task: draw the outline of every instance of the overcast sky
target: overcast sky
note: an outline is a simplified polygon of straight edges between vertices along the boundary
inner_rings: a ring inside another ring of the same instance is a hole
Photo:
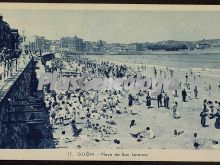
[[[153,11],[87,11],[65,10],[0,10],[3,15],[5,21],[9,23],[11,27],[19,29],[20,33],[24,29],[27,35],[42,35],[49,39],[59,39],[64,36],[72,36],[76,35],[88,41],[96,41],[100,39],[105,40],[108,42],[120,42],[124,43],[137,42],[153,42],[165,40],[195,40],[220,38],[220,12],[191,12],[187,11],[183,12],[171,11],[172,12],[165,11],[161,12]]]

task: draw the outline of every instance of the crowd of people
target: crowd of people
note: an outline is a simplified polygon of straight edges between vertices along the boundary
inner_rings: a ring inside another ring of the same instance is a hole
[[[87,135],[91,139],[97,142],[102,141],[111,141],[119,147],[120,139],[116,138],[118,133],[116,116],[126,113],[134,117],[137,113],[133,105],[136,104],[145,104],[147,109],[152,108],[154,100],[156,100],[158,109],[164,108],[167,112],[172,114],[173,119],[177,120],[182,117],[180,111],[179,104],[176,98],[182,97],[182,102],[188,102],[198,98],[199,94],[199,89],[195,84],[194,88],[189,82],[189,77],[193,77],[194,81],[200,77],[200,73],[196,75],[191,70],[185,74],[185,82],[180,82],[178,88],[172,91],[172,95],[169,91],[161,90],[160,94],[156,97],[152,96],[148,90],[129,91],[124,88],[121,90],[95,90],[91,89],[86,91],[81,89],[79,89],[72,91],[50,91],[47,89],[44,90],[45,103],[49,111],[50,119],[51,123],[54,127],[59,126],[62,128],[67,125],[71,126],[72,131],[71,133],[73,137],[77,137],[81,135]],[[92,60],[88,58],[83,58],[76,57],[72,58],[66,58],[63,62],[62,67],[76,70],[76,72],[83,73],[92,73],[94,77],[109,78],[109,77],[116,78],[121,78],[131,76],[135,77],[140,70],[146,70],[146,66],[141,66],[137,71],[133,68],[126,65],[120,65],[106,61],[102,61]],[[206,122],[207,118],[212,119],[216,118],[215,127],[219,129],[220,127],[220,102],[216,101],[214,106],[212,101],[204,100],[204,107],[200,114],[202,127],[207,127]],[[141,131],[136,129],[137,125],[135,119],[130,121],[130,137],[135,139],[139,142],[146,138],[152,139],[157,137],[157,132],[155,133],[150,126],[146,125],[145,129]],[[170,68],[163,69],[154,67],[152,69],[152,74],[156,77],[173,78],[174,74],[174,70]],[[184,130],[174,130],[174,135],[176,136],[184,133]],[[52,70],[63,70],[58,67],[61,65],[54,65]],[[197,141],[193,144],[195,148],[198,148]],[[197,132],[192,136],[197,139]],[[68,132],[62,131],[62,135],[64,135]],[[193,89],[194,97],[192,95],[191,89]],[[173,104],[170,106],[171,99]],[[160,75],[157,74],[159,69]],[[207,90],[211,90],[210,86]],[[89,81],[90,77],[86,79]]]
[[[21,51],[17,50],[8,49],[4,47],[3,47],[1,51],[0,49],[0,62],[6,62],[6,61],[10,62],[12,59],[17,58],[21,55]]]

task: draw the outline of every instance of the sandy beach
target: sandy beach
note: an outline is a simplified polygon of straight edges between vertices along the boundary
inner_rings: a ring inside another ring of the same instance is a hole
[[[185,86],[178,90],[178,97],[172,97],[172,91],[166,91],[166,92],[170,98],[170,108],[173,101],[177,101],[179,105],[178,106],[181,118],[176,120],[172,116],[172,110],[163,107],[157,108],[157,100],[152,100],[152,108],[147,109],[145,101],[145,96],[139,98],[140,105],[136,104],[132,107],[136,114],[132,116],[129,112],[120,114],[114,115],[114,119],[116,122],[117,133],[110,135],[110,140],[102,140],[98,142],[95,141],[90,138],[89,133],[87,129],[83,129],[81,135],[78,137],[72,137],[71,125],[63,126],[58,124],[53,126],[55,129],[53,135],[54,139],[58,139],[56,148],[77,148],[79,145],[83,148],[101,149],[114,148],[113,139],[120,139],[120,147],[124,149],[193,149],[193,134],[197,132],[199,141],[201,142],[200,149],[212,149],[212,140],[220,141],[220,131],[214,127],[215,119],[207,119],[208,127],[201,127],[200,120],[200,113],[203,107],[203,100],[205,99],[213,101],[219,101],[220,91],[218,87],[219,77],[220,70],[207,68],[192,68],[193,75],[190,75],[189,72],[189,68],[172,68],[174,71],[174,77],[178,78],[180,81],[185,82],[185,73],[187,72],[189,75],[189,82],[192,89],[191,96],[192,99],[182,103],[181,91]],[[147,127],[151,127],[157,137],[153,139],[144,138],[139,142],[129,134],[130,130],[129,125],[131,120],[135,120],[138,128],[141,132]],[[115,64],[126,64],[130,70],[138,71],[143,64],[137,63],[130,63],[130,61],[125,59],[122,61],[113,57],[109,56],[103,61],[108,61]],[[163,69],[167,66],[145,64],[147,69],[141,69],[141,73],[149,77],[153,77],[153,72],[152,67]],[[120,106],[123,110],[124,107],[128,108],[128,98],[126,96],[120,100]],[[104,59],[100,56],[90,56],[86,58],[94,60],[98,63]],[[194,99],[193,89],[195,85],[198,87],[199,94],[197,99]],[[59,140],[61,133],[64,129],[67,134],[64,136],[66,137],[65,141]],[[174,137],[174,132],[175,128],[179,131],[184,131],[184,133]],[[209,91],[205,90],[205,83],[211,85],[212,89]],[[198,74],[202,75],[194,80],[194,74]],[[83,127],[83,123],[77,125]]]

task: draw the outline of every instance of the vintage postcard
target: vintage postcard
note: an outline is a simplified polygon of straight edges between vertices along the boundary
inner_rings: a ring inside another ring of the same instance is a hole
[[[0,159],[77,160],[111,160],[182,161],[220,161],[220,26],[220,6],[137,5],[51,4],[0,3]]]

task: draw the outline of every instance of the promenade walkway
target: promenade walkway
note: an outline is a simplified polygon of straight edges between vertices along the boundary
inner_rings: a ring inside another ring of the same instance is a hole
[[[8,60],[7,62],[2,62],[0,65],[0,101],[1,101],[9,90],[13,85],[15,82],[23,72],[24,70],[31,60],[31,56],[26,54],[24,54],[19,57],[20,58],[14,59],[13,58],[9,64]]]

